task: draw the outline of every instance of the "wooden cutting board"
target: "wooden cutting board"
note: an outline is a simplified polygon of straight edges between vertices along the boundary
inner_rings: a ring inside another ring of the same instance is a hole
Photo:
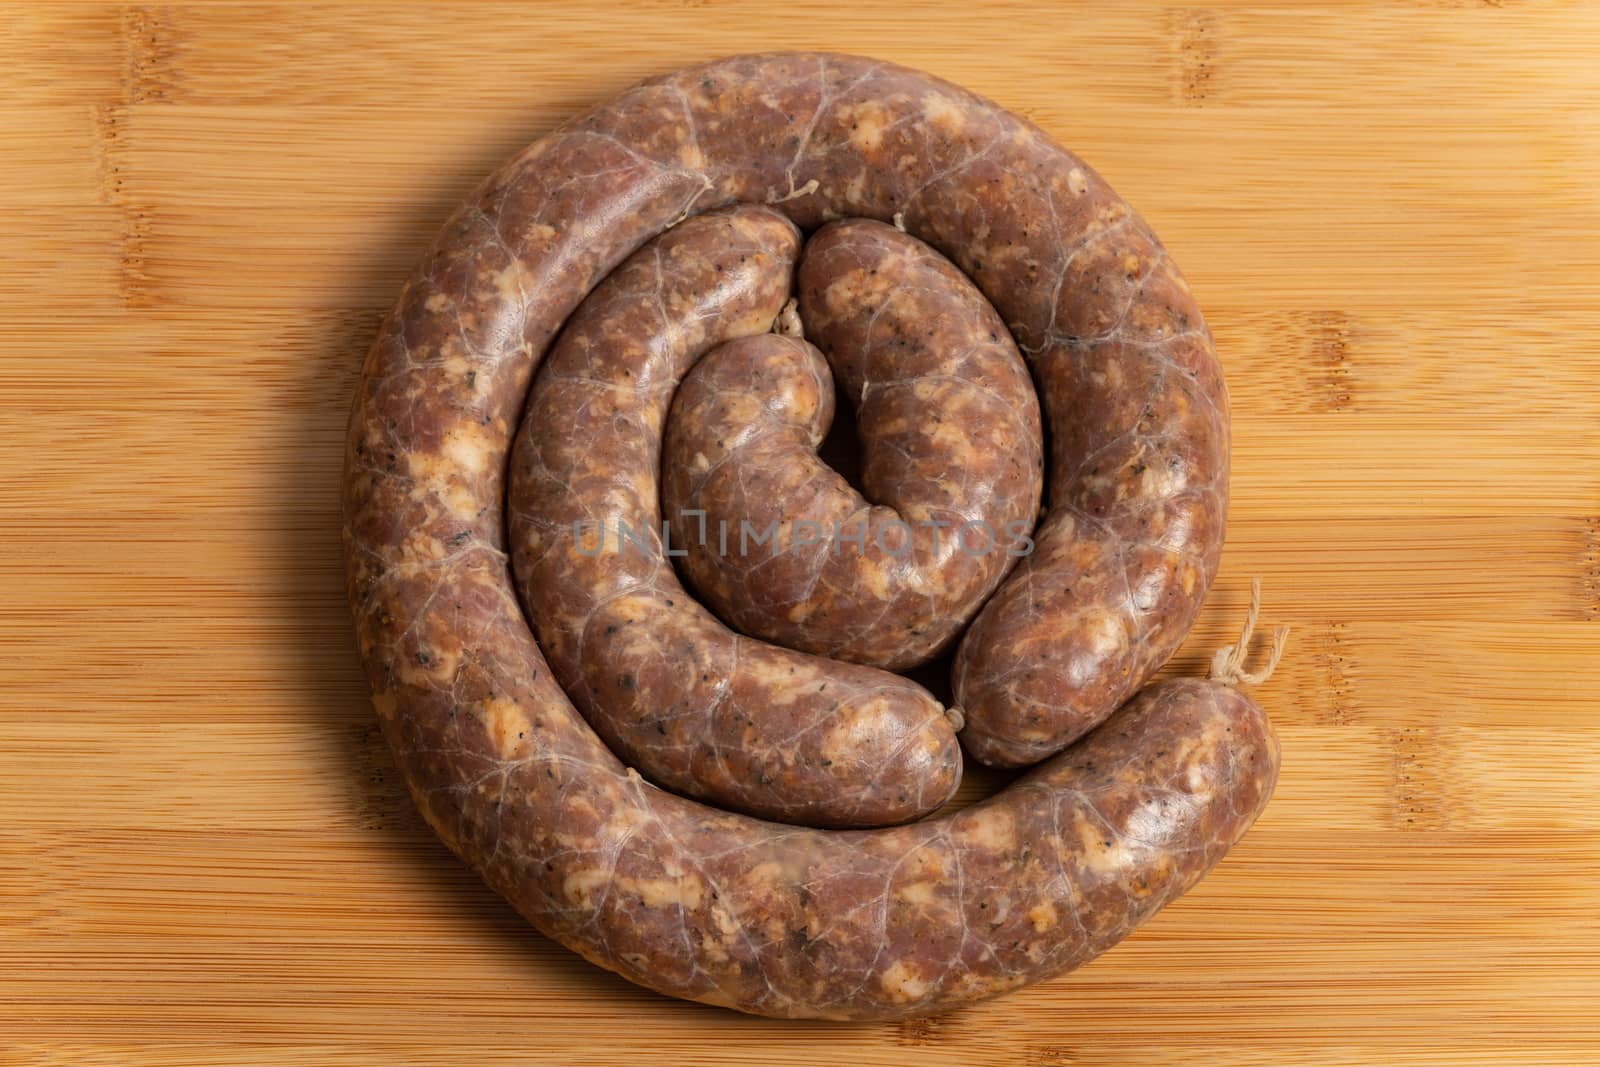
[[[1600,1054],[1600,5],[1435,3],[1212,6],[662,2],[633,4],[139,6],[10,2],[0,15],[0,1015],[0,1064],[584,1063],[845,1064],[1588,1064]],[[1264,622],[1294,627],[1284,666],[1257,695],[1278,721],[1286,753],[1280,790],[1266,816],[1213,877],[1099,962],[1037,989],[936,1020],[869,1027],[772,1023],[664,1000],[587,966],[529,930],[437,844],[411,809],[373,724],[342,599],[337,504],[342,432],[359,360],[412,262],[454,205],[495,163],[569,114],[642,78],[725,52],[820,47],[874,54],[939,73],[1027,114],[1094,163],[1151,221],[1189,276],[1213,325],[1232,388],[1236,447],[1230,539],[1216,590],[1174,669],[1197,672],[1239,624],[1251,575],[1264,579]]]

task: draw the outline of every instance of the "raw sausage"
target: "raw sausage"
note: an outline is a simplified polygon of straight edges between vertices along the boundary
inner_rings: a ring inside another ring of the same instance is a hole
[[[942,706],[921,687],[896,676],[753,641],[732,633],[683,591],[661,535],[658,500],[662,426],[678,380],[698,356],[720,341],[765,332],[788,297],[799,240],[792,223],[767,207],[746,206],[690,218],[649,243],[601,283],[569,321],[536,382],[512,453],[509,518],[513,566],[541,649],[564,690],[613,749],[658,784],[763,818],[825,826],[872,826],[907,821],[943,805],[960,783],[960,753]]]
[[[442,838],[540,929],[600,965],[674,996],[782,1017],[891,1018],[941,1011],[1076,967],[1110,946],[1212,867],[1255,820],[1276,781],[1277,745],[1261,709],[1234,689],[1200,681],[1168,681],[1143,690],[1087,738],[984,803],[959,813],[889,830],[824,831],[760,822],[662,792],[625,767],[594,734],[556,682],[519,609],[507,559],[504,463],[533,372],[563,322],[612,267],[672,222],[735,202],[770,203],[805,228],[835,217],[903,218],[908,230],[952,258],[992,300],[1030,361],[1050,430],[1048,517],[1031,555],[982,611],[957,655],[968,748],[999,763],[1051,751],[1111,711],[1179,642],[1216,569],[1226,495],[1227,399],[1208,333],[1187,287],[1148,228],[1088,167],[1028,123],[938,79],[860,57],[797,54],[735,57],[649,81],[557,130],[499,169],[446,227],[382,328],[363,369],[351,418],[344,485],[346,566],[360,649],[384,731],[421,812]]]
[[[1037,396],[1011,336],[988,302],[954,266],[916,239],[872,220],[846,220],[826,225],[807,241],[799,272],[800,314],[806,333],[828,357],[826,365],[807,344],[770,337],[722,347],[695,368],[677,393],[668,427],[662,503],[686,557],[680,562],[699,594],[735,627],[789,647],[894,670],[925,663],[957,636],[1025,550],[1039,505],[1043,460]],[[866,499],[815,455],[832,415],[832,405],[812,402],[812,395],[833,396],[829,366],[855,409]],[[756,553],[726,548],[721,533],[742,523],[787,530],[797,522],[806,524],[787,551]]]

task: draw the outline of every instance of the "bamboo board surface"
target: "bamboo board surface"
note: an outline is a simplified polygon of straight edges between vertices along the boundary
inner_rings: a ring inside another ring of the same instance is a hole
[[[1600,1061],[1600,95],[1600,5],[1430,3],[1268,6],[790,3],[663,2],[637,4],[140,6],[10,2],[0,14],[0,725],[0,1064],[528,1063],[1175,1064],[1580,1064]],[[360,357],[411,264],[456,202],[497,162],[569,114],[642,78],[718,54],[783,47],[863,51],[936,72],[1027,114],[1092,162],[1151,222],[1187,273],[1216,332],[1233,395],[1236,451],[1229,547],[1207,610],[1172,669],[1198,671],[1238,624],[1251,575],[1264,579],[1266,622],[1295,628],[1284,666],[1256,695],[1278,722],[1286,757],[1277,799],[1213,877],[1110,954],[1072,976],[941,1019],[878,1027],[775,1023],[664,1000],[587,966],[529,930],[430,836],[404,795],[367,703],[343,601],[336,500],[343,427]]]

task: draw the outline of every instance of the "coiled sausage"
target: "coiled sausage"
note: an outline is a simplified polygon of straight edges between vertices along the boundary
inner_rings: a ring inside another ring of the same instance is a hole
[[[829,223],[808,240],[799,272],[800,310],[808,336],[821,346],[853,407],[863,451],[862,482],[872,504],[815,455],[833,409],[808,400],[816,392],[833,397],[828,367],[809,346],[772,339],[725,347],[697,366],[675,399],[664,468],[663,508],[685,554],[681,563],[700,594],[738,628],[794,648],[894,670],[923,664],[957,636],[1025,550],[1038,511],[1043,461],[1037,397],[1011,336],[988,302],[954,266],[918,240],[880,223],[858,219]],[[722,543],[734,520],[762,527],[785,522],[810,523],[795,547],[783,552],[751,553]],[[697,523],[718,536],[700,538]]]
[[[674,575],[657,503],[663,423],[678,380],[698,356],[720,341],[762,333],[772,324],[789,293],[799,241],[792,223],[767,207],[743,206],[690,218],[652,241],[601,282],[567,325],[535,384],[512,455],[509,521],[514,568],[540,647],[564,689],[611,746],[657,783],[746,813],[814,826],[872,826],[905,821],[943,805],[960,782],[960,758],[955,736],[934,697],[906,679],[750,640],[732,632],[686,594]]]
[[[1226,496],[1227,398],[1205,325],[1176,269],[1141,220],[1086,166],[1028,123],[936,78],[858,57],[797,54],[735,57],[647,82],[561,128],[509,161],[450,222],[384,324],[364,366],[349,427],[344,488],[346,565],[359,645],[385,733],[421,812],[442,838],[540,929],[601,966],[673,995],[775,1016],[868,1019],[935,1013],[1083,964],[1190,886],[1238,840],[1265,804],[1276,778],[1277,745],[1261,709],[1231,687],[1189,680],[1151,685],[1103,722],[1179,642],[1216,569]],[[841,216],[893,218],[962,267],[994,304],[1030,362],[1050,432],[1047,516],[1036,545],[962,639],[956,673],[968,750],[992,762],[1020,762],[1054,751],[1098,721],[1093,734],[984,803],[949,816],[879,831],[826,831],[767,823],[707,807],[650,786],[603,745],[556,682],[515,598],[504,529],[506,458],[535,367],[583,296],[634,250],[675,221],[737,202],[772,204],[804,229]]]

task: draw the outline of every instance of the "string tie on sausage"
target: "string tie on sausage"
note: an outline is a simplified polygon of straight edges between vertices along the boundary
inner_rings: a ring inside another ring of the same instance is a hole
[[[1263,684],[1271,677],[1283,654],[1290,628],[1282,625],[1273,634],[1267,663],[1262,670],[1253,672],[1245,669],[1244,665],[1247,658],[1251,639],[1258,620],[1260,606],[1261,586],[1259,578],[1252,578],[1250,599],[1244,624],[1238,642],[1218,650],[1213,657],[1209,678],[1225,685],[1236,686],[1241,683],[1255,686]]]

